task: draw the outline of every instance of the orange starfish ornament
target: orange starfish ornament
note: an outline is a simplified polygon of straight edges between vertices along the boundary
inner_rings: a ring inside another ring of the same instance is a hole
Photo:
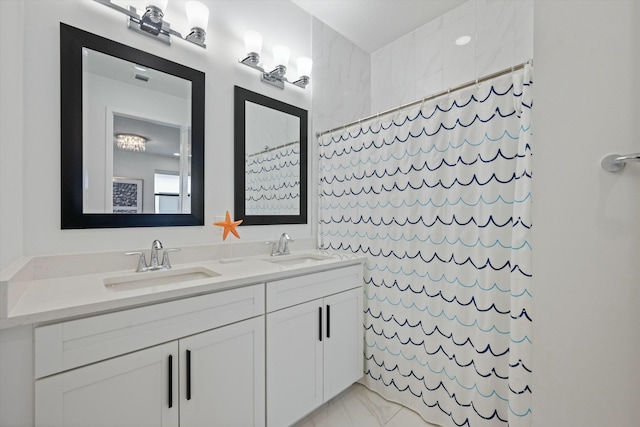
[[[240,236],[235,228],[243,222],[243,220],[231,221],[230,215],[228,211],[226,211],[226,216],[224,222],[214,222],[214,225],[224,227],[223,236],[223,242],[227,237],[229,233],[231,233],[238,238],[240,238]]]

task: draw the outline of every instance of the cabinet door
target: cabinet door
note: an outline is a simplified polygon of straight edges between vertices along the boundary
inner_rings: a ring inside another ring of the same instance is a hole
[[[179,417],[177,388],[178,346],[176,341],[132,353],[35,381],[35,426],[102,427],[130,426],[135,427],[178,426]]]
[[[267,314],[267,427],[282,427],[290,425],[323,403],[322,380],[322,352],[323,344],[320,333],[321,319],[321,299]]]
[[[265,420],[265,368],[264,364],[265,352],[265,325],[264,315],[180,340],[180,391],[180,427],[206,426],[243,427],[263,427]]]
[[[363,376],[363,288],[357,288],[352,290],[333,295],[324,299],[325,315],[324,366],[324,400],[327,401],[348,387]]]

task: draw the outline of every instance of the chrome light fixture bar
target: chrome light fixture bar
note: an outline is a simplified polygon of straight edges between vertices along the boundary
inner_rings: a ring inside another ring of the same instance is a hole
[[[245,48],[248,53],[246,57],[237,62],[259,71],[261,80],[266,83],[270,84],[284,90],[285,83],[289,83],[299,87],[304,88],[309,84],[312,65],[312,59],[304,57],[299,58],[297,63],[299,72],[301,76],[298,80],[291,82],[286,78],[287,67],[289,60],[290,52],[287,47],[280,45],[274,47],[274,60],[277,65],[270,71],[266,71],[260,63],[260,53],[262,46],[262,37],[259,33],[253,32],[249,32],[245,34]]]
[[[150,0],[146,5],[144,14],[142,16],[138,15],[138,10],[132,5],[128,9],[118,5],[109,0],[93,0],[128,16],[128,28],[141,34],[149,36],[170,46],[172,35],[195,44],[206,49],[205,41],[209,15],[209,9],[203,4],[196,1],[186,1],[185,6],[188,20],[191,27],[191,31],[187,36],[183,36],[181,33],[170,28],[170,24],[164,20],[164,13],[163,8],[158,5],[160,3],[164,4],[165,9],[167,1],[157,0]]]

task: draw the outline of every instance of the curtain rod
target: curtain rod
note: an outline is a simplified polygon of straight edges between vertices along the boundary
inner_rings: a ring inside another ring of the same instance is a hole
[[[289,143],[284,144],[271,148],[267,148],[262,151],[246,155],[248,156],[246,157],[250,157],[258,155],[277,150],[281,148],[297,144],[301,141],[294,141]]]
[[[405,104],[355,121],[349,123],[326,131],[316,133],[316,138],[340,129],[344,129],[350,126],[396,111],[435,99],[444,95],[467,88],[474,85],[500,76],[505,75],[524,68],[528,64],[532,64],[532,60],[530,60],[519,64],[482,77],[460,85],[414,101]]]

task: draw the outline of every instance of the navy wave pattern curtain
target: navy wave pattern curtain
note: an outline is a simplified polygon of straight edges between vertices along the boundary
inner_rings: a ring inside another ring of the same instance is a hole
[[[369,256],[365,268],[365,385],[387,398],[414,409],[428,421],[445,426],[531,426],[531,278],[531,150],[532,70],[528,64],[525,69],[452,93],[410,109],[320,137],[320,214],[319,239],[321,248],[347,251]]]
[[[297,142],[256,154],[250,155],[245,158],[246,185],[245,192],[246,215],[294,215],[299,214],[300,182],[300,143]]]

